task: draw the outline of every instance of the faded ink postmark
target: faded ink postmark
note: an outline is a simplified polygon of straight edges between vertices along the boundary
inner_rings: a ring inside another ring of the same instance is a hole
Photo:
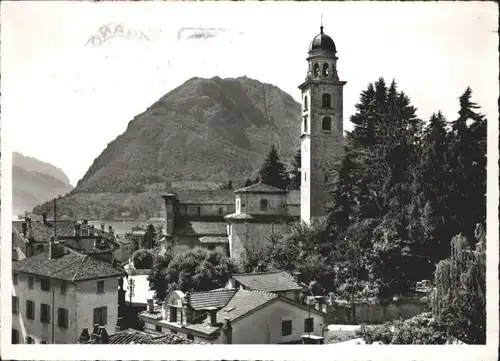
[[[122,23],[110,23],[100,27],[88,40],[86,44],[88,46],[101,46],[105,43],[112,39],[117,38],[125,38],[131,40],[144,40],[149,41],[149,39],[145,32],[142,31]]]

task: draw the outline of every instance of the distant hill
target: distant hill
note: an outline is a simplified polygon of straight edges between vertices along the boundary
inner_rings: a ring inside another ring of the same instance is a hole
[[[244,77],[223,79],[216,77],[211,79],[193,78],[167,94],[130,122],[125,132],[112,141],[96,159],[76,187],[74,192],[146,192],[148,184],[182,180],[241,181],[257,173],[263,159],[272,144],[278,146],[283,160],[288,161],[295,153],[298,142],[300,118],[300,105],[290,96],[275,86]]]
[[[209,189],[231,180],[235,187],[242,186],[247,178],[255,178],[272,143],[279,149],[281,160],[287,163],[294,157],[299,142],[300,106],[292,97],[275,86],[245,77],[223,79],[216,77],[210,79],[192,78],[162,97],[145,111],[130,121],[125,132],[112,141],[95,160],[73,191],[59,202],[58,216],[85,217],[91,219],[118,219],[122,212],[154,218],[162,208],[161,191],[178,184],[188,184],[187,189],[193,189],[203,182]],[[44,203],[32,210],[37,214],[43,211],[51,212],[52,204]]]
[[[27,157],[18,153],[13,153],[12,181],[13,191],[13,209],[14,215],[20,214],[30,210],[36,205],[47,201],[55,197],[62,196],[68,193],[73,188],[69,182],[67,175],[60,169],[48,163],[44,162],[32,157]]]

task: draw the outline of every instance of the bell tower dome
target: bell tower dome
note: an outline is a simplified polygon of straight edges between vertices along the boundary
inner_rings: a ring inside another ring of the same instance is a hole
[[[319,34],[315,36],[310,44],[307,60],[308,68],[305,82],[298,86],[302,93],[302,119],[300,140],[301,144],[301,220],[309,225],[313,219],[326,215],[325,205],[331,200],[330,191],[333,186],[336,175],[335,169],[341,160],[343,149],[343,87],[347,82],[339,80],[337,65],[336,46],[332,38],[324,33],[322,25]]]

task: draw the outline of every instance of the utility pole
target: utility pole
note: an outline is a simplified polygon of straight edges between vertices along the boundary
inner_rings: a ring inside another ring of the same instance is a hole
[[[132,308],[132,299],[134,295],[135,282],[134,279],[131,278],[129,281],[129,292],[130,304],[130,308]]]

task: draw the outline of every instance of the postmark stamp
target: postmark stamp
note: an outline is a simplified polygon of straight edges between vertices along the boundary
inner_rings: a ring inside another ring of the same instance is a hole
[[[117,38],[125,38],[130,40],[134,40],[149,41],[148,36],[142,31],[129,26],[123,23],[109,23],[100,27],[88,40],[86,44],[88,46],[101,46],[105,43],[112,39]]]

